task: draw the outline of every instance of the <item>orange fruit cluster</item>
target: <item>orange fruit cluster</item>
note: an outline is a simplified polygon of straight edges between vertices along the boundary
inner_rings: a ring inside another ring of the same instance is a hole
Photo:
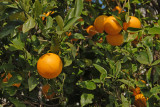
[[[50,92],[50,86],[51,85],[47,84],[43,86],[42,87],[42,92],[44,96],[46,99],[50,99],[54,97],[53,96],[56,94],[54,92]]]
[[[12,77],[11,73],[8,73],[6,77],[1,81],[5,82],[9,82],[7,81]],[[12,85],[16,87],[19,88],[21,84],[20,83],[16,83]],[[0,76],[3,77],[4,77],[5,73],[4,73]]]
[[[94,25],[90,25],[86,30],[90,37],[94,36],[97,33],[103,33],[105,31],[108,35],[106,37],[107,42],[111,45],[114,46],[121,46],[119,45],[123,44],[123,39],[124,39],[120,32],[121,32],[122,28],[115,17],[113,16],[111,16],[101,15],[97,17],[94,22]],[[113,11],[118,10],[120,14],[122,10],[120,7],[116,6],[114,10],[113,8]]]
[[[37,63],[37,70],[40,75],[44,78],[49,79],[55,78],[61,73],[63,64],[62,63],[61,59],[60,58],[57,54],[51,53],[47,53],[45,54],[39,58],[38,62]]]

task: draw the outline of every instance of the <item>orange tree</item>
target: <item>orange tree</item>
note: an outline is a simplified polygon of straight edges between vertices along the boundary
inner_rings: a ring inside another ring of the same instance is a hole
[[[160,106],[160,36],[160,22],[159,18],[160,8],[160,2],[156,0],[103,0],[105,1],[98,0],[2,0],[0,3],[0,72],[0,106],[14,106],[18,107],[35,106],[89,106],[116,106],[128,107],[134,105],[138,107],[156,107]],[[136,21],[132,24],[131,16],[137,17],[140,22],[137,28],[136,26]],[[95,22],[96,17],[103,15],[107,18],[104,20],[98,20]],[[48,53],[53,53],[59,57],[50,59]],[[41,63],[37,65],[38,62],[45,53],[48,58],[42,58]],[[90,25],[95,29],[86,30]],[[112,19],[106,19],[111,15]],[[60,66],[57,68],[58,62],[60,62]],[[118,26],[118,31],[116,30],[115,26]],[[98,33],[97,29],[103,32]],[[19,86],[15,86],[15,84],[20,84]],[[56,75],[52,74],[52,70]],[[124,29],[123,25],[127,26]]]

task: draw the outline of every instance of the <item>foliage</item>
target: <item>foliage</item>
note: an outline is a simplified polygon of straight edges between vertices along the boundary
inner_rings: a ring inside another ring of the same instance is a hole
[[[157,11],[160,14],[160,4],[158,0],[131,0],[115,0],[117,1],[109,0],[94,0],[90,1],[82,0],[2,0],[0,3],[0,69],[0,75],[4,73],[6,75],[0,78],[0,106],[9,106],[13,105],[17,107],[36,106],[40,105],[45,106],[102,106],[112,107],[113,106],[124,106],[134,105],[134,101],[135,97],[129,89],[131,87],[135,88],[136,86],[140,87],[141,91],[147,100],[147,106],[156,107],[160,106],[160,27],[159,14],[153,14]],[[128,28],[126,32],[123,28],[121,32],[124,37],[124,43],[120,46],[112,46],[105,40],[107,33],[96,33],[91,39],[88,35],[85,29],[89,26],[94,24],[94,20],[100,15],[115,16],[119,16],[116,19],[121,26],[123,26],[123,22],[129,22],[129,16],[136,16],[142,22],[142,28]],[[49,52],[58,54],[61,58],[63,62],[63,66],[62,73],[57,77],[53,79],[45,79],[38,74],[36,66],[38,59],[44,54],[49,53]],[[50,84],[52,90],[54,90],[55,96],[51,99],[46,99],[42,93],[42,86],[46,84]],[[113,11],[111,10],[117,5],[122,7],[125,12]],[[12,73],[12,78],[5,82],[2,80],[6,77],[7,73]],[[137,35],[143,39],[139,39],[137,44],[132,44]],[[20,87],[13,87],[14,83],[21,83]],[[48,13],[50,11],[54,13],[46,16],[44,13]],[[100,38],[104,38],[102,43],[98,42]],[[145,85],[141,80],[147,81]],[[71,32],[69,37],[66,32]],[[149,9],[141,9],[147,7],[148,5]]]

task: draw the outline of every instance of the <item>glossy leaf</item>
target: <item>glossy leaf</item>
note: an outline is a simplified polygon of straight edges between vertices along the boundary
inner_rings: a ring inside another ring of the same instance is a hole
[[[99,65],[95,64],[92,65],[101,73],[100,78],[100,80],[104,80],[107,76],[107,72],[104,68]]]
[[[75,33],[73,37],[76,39],[85,39],[85,38],[82,34],[78,33]]]
[[[119,79],[116,81],[119,81],[129,86],[134,87],[134,85],[131,81],[123,79]]]
[[[146,76],[147,80],[150,81],[151,77],[152,68],[151,68],[147,71]]]
[[[150,28],[148,32],[150,34],[160,34],[160,27],[152,27],[154,28]]]
[[[143,51],[138,53],[140,54],[136,56],[138,58],[136,58],[139,63],[144,64],[150,64],[148,54],[145,52]]]
[[[84,107],[86,105],[91,104],[94,97],[94,95],[92,94],[83,93],[81,96],[81,98],[80,102],[82,107]]]
[[[38,81],[35,77],[30,77],[28,80],[29,91],[31,91],[37,86],[39,82]]]
[[[150,65],[154,66],[160,63],[160,59],[157,60]]]
[[[31,17],[29,17],[27,21],[23,24],[23,28],[22,29],[23,33],[25,33],[29,31],[31,29],[35,27],[35,20]]]
[[[62,17],[58,15],[57,17],[56,15],[56,21],[57,23],[60,28],[60,30],[63,30],[64,25]]]
[[[83,7],[83,0],[75,0],[75,6],[74,15],[75,17],[79,17],[81,14]]]
[[[95,90],[96,88],[96,84],[94,82],[90,81],[81,81],[83,82],[79,82],[78,85],[82,87],[80,88],[85,88],[89,90]]]
[[[74,17],[70,19],[65,23],[64,29],[65,31],[69,30],[80,17]]]
[[[150,65],[153,61],[153,54],[150,48],[147,46],[147,52],[149,60]]]

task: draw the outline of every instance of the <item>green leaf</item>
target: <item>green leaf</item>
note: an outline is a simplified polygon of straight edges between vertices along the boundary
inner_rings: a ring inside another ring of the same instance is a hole
[[[116,64],[116,78],[121,70],[121,61],[117,61]]]
[[[85,88],[89,90],[95,90],[96,88],[96,84],[94,82],[90,81],[81,81],[83,82],[79,82],[78,85],[82,87],[80,88]]]
[[[148,32],[148,34],[160,34],[160,27],[152,27],[154,28],[150,28]]]
[[[16,87],[7,87],[6,89],[8,94],[11,96],[14,96],[15,95],[17,91]]]
[[[141,30],[140,28],[136,28],[128,27],[127,30],[129,32],[137,32]]]
[[[147,47],[147,52],[149,60],[150,65],[153,61],[153,54],[148,46]]]
[[[75,58],[76,54],[76,47],[72,44],[68,42],[64,43],[67,44],[71,49],[73,57]]]
[[[66,67],[72,64],[72,60],[67,56],[65,56],[64,59],[64,67]]]
[[[27,21],[23,24],[23,28],[22,29],[23,33],[25,33],[29,31],[31,29],[35,27],[35,20],[31,17],[29,17]]]
[[[43,8],[40,2],[38,1],[40,0],[35,0],[34,7],[34,13],[37,18],[40,17],[38,16],[42,14],[42,10]]]
[[[142,43],[146,46],[152,47],[153,45],[153,36],[146,36],[146,37],[142,39]]]
[[[39,82],[38,81],[35,77],[31,77],[28,79],[29,91],[31,91],[37,86]]]
[[[83,0],[76,0],[75,2],[75,6],[74,15],[75,17],[79,17],[81,15],[83,7]]]
[[[151,93],[155,95],[159,93],[160,93],[160,85],[159,85],[155,87],[153,87],[150,91]]]
[[[46,27],[47,29],[52,27],[53,23],[53,20],[51,16],[49,16],[45,19],[47,19],[46,23]]]
[[[147,80],[150,81],[151,77],[152,68],[151,68],[147,71],[146,76]]]
[[[136,56],[137,61],[142,64],[150,64],[149,60],[148,55],[146,52],[142,51],[138,53],[140,54]]]
[[[151,64],[153,66],[158,65],[160,63],[160,59],[157,60]]]
[[[122,106],[123,107],[129,107],[130,105],[129,101],[126,99],[128,98],[126,98],[121,94]]]
[[[26,105],[22,102],[16,99],[16,97],[12,97],[14,98],[10,97],[9,99],[15,106],[16,107],[26,107]]]
[[[85,38],[82,34],[78,33],[75,33],[73,37],[76,39],[85,39]]]
[[[134,87],[134,83],[133,85],[132,82],[128,80],[123,79],[119,79],[116,81],[119,81],[129,86]]]
[[[24,48],[24,43],[22,43],[20,39],[14,38],[16,39],[13,39],[12,43],[14,43],[9,45],[17,49],[18,50],[23,50]]]
[[[107,76],[107,72],[104,68],[99,65],[95,64],[92,65],[101,73],[100,80],[104,80]]]
[[[70,19],[74,17],[74,10],[76,9],[72,8],[68,11],[68,12],[64,20],[64,24],[65,23]]]
[[[83,93],[81,96],[81,98],[80,102],[82,107],[83,107],[88,104],[91,104],[93,99],[94,99],[94,95],[92,94]]]
[[[63,30],[64,25],[62,17],[58,15],[57,17],[56,15],[56,21],[58,25],[59,26],[61,31]]]
[[[70,19],[66,22],[66,23],[64,27],[64,30],[67,31],[71,28],[70,27],[74,26],[72,25],[81,17],[74,17]]]

